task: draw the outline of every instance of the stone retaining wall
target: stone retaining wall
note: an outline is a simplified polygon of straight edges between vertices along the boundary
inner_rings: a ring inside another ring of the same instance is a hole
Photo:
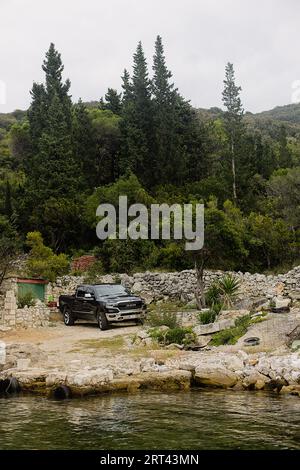
[[[186,270],[179,272],[172,272],[168,273],[154,272],[137,273],[131,276],[126,274],[106,275],[99,278],[99,283],[120,282],[134,293],[142,295],[148,302],[162,300],[179,300],[186,303],[194,300],[194,294],[196,286],[196,276],[194,270]],[[300,300],[300,265],[286,274],[270,275],[243,273],[231,273],[239,279],[241,284],[238,301],[238,308],[250,308],[249,301],[257,299],[270,299],[277,295],[289,296],[294,300]],[[49,320],[49,309],[40,304],[29,309],[17,309],[16,301],[17,291],[17,284],[10,280],[1,286],[0,298],[2,305],[0,305],[0,326],[16,327],[45,326]],[[48,285],[46,292],[46,301],[50,295],[57,301],[60,294],[73,294],[77,285],[85,283],[83,277],[65,276]],[[224,275],[224,271],[206,271],[204,280],[206,288]]]
[[[15,320],[15,324],[16,328],[34,328],[50,326],[49,325],[50,309],[45,305],[39,302],[37,305],[30,307],[25,307],[21,309],[16,309]]]
[[[180,300],[184,302],[188,302],[194,300],[194,293],[196,286],[196,276],[194,270],[185,270],[180,272],[173,272],[167,273],[153,272],[137,273],[131,276],[126,274],[116,275],[105,275],[99,278],[99,282],[121,282],[133,292],[139,294],[151,300]],[[231,273],[239,279],[241,283],[239,296],[240,306],[246,308],[245,301],[250,298],[252,299],[265,298],[270,299],[276,295],[286,295],[291,297],[295,300],[300,300],[300,266],[285,274],[275,275],[270,275],[243,273]],[[78,277],[66,276],[57,280],[57,282],[48,286],[48,295],[53,295],[56,300],[62,293],[69,294],[74,293],[77,285],[84,283],[84,277]],[[213,282],[219,279],[224,275],[224,271],[205,271],[205,288],[209,287]]]

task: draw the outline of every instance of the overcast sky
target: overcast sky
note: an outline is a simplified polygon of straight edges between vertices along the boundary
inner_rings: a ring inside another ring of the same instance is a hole
[[[236,72],[237,81],[242,87],[242,98],[245,109],[254,112],[269,109],[275,106],[291,103],[293,90],[291,85],[300,78],[300,0],[0,0],[0,35],[1,43],[0,80],[6,84],[6,104],[0,103],[0,112],[8,112],[18,108],[25,109],[30,103],[29,91],[34,81],[43,81],[41,63],[51,41],[61,53],[65,68],[65,76],[71,78],[73,99],[96,100],[105,93],[108,86],[120,89],[120,76],[124,67],[131,68],[132,56],[138,41],[142,41],[151,72],[154,41],[157,34],[162,35],[168,65],[172,72],[175,84],[183,95],[196,107],[221,106],[221,96],[224,68],[227,61],[233,62]]]

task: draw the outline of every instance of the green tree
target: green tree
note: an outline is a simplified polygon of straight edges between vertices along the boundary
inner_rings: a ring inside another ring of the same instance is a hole
[[[105,101],[102,99],[100,108],[103,109],[109,110],[115,114],[120,115],[122,110],[122,102],[121,97],[122,95],[117,92],[118,91],[112,88],[108,88],[108,90],[106,94],[105,95]]]
[[[19,236],[14,225],[7,217],[0,215],[0,287],[5,277],[10,271],[13,265],[13,263],[20,249],[20,243]]]
[[[245,225],[241,211],[237,208],[229,201],[224,202],[224,210],[218,209],[216,202],[213,198],[208,204],[205,211],[205,238],[204,245],[202,249],[193,253],[197,280],[196,298],[199,309],[205,305],[204,282],[204,269],[209,267],[228,270],[241,269],[248,254],[246,246],[246,236]]]
[[[89,112],[92,124],[94,141],[89,160],[89,169],[86,170],[88,175],[90,188],[92,190],[102,184],[108,184],[114,182],[119,175],[119,156],[121,136],[120,125],[121,119],[119,115],[114,114],[109,110],[92,109]]]
[[[270,207],[271,214],[275,217],[284,219],[289,226],[294,231],[300,230],[300,167],[296,167],[292,169],[279,170],[273,174],[268,183],[267,190],[269,197],[267,201],[266,201]]]
[[[36,231],[27,233],[26,242],[27,246],[30,248],[29,257],[27,263],[27,268],[29,275],[41,277],[53,282],[55,281],[57,277],[66,273],[69,267],[69,263],[65,254],[54,255],[52,249],[44,245],[41,233]]]
[[[80,184],[72,144],[72,106],[69,94],[70,80],[62,81],[63,66],[60,55],[51,44],[42,67],[45,73],[45,85],[38,85],[34,84],[32,92],[32,102],[28,114],[33,152],[26,165],[25,170],[27,178],[24,197],[20,206],[19,222],[25,229],[39,228],[46,237],[48,241],[52,241],[51,228],[46,234],[45,229],[49,222],[46,218],[46,208],[50,200],[63,198],[65,208],[67,204],[72,205],[77,193]],[[54,248],[60,247],[60,242],[56,242]]]
[[[6,182],[5,201],[4,214],[10,219],[13,213],[12,201],[11,190],[11,186],[8,180]]]
[[[72,143],[74,158],[76,165],[77,177],[80,182],[81,190],[87,190],[93,188],[93,184],[95,177],[95,162],[97,157],[96,150],[96,139],[93,125],[91,115],[81,99],[73,108],[72,131]]]
[[[122,105],[124,105],[132,101],[132,85],[129,72],[128,73],[127,69],[124,69],[124,72],[122,78],[121,76],[122,82],[122,87],[123,91],[122,96]]]
[[[260,269],[265,268],[269,269],[285,261],[289,260],[293,247],[293,243],[295,239],[293,233],[282,219],[273,220],[270,216],[266,216],[261,214],[251,213],[247,221],[249,237],[249,246],[252,263],[257,263],[253,267]]]
[[[237,202],[237,192],[236,169],[237,150],[243,129],[242,122],[244,111],[242,107],[240,96],[241,87],[236,86],[233,64],[229,63],[226,65],[225,72],[224,89],[222,94],[223,98],[223,102],[226,109],[224,116],[224,123],[228,138],[230,158],[231,158],[232,186],[233,201]]]
[[[146,59],[143,50],[141,42],[139,42],[133,58],[133,76],[130,82],[126,71],[123,78],[123,89],[125,94],[123,97],[123,109],[121,125],[122,142],[120,156],[120,168],[121,174],[132,171],[146,184],[150,182],[153,166],[152,139],[153,126],[152,122],[153,118],[151,96],[151,84],[149,79]]]
[[[290,150],[288,146],[287,132],[285,126],[281,126],[279,132],[279,153],[278,158],[279,162],[279,167],[284,168],[288,168],[292,166],[292,156]]]

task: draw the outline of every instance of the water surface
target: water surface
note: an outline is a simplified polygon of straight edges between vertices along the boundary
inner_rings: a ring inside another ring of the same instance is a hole
[[[61,401],[50,400],[40,397],[21,396],[10,398],[0,398],[0,449],[93,449],[102,450],[125,449],[266,449],[300,449],[300,401],[298,397],[280,396],[258,392],[238,392],[218,390],[195,390],[190,392],[164,393],[140,393],[132,395],[107,395],[99,397]]]

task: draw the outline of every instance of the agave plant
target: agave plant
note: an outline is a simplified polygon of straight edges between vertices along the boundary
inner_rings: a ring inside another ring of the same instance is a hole
[[[218,285],[219,290],[222,301],[223,307],[227,308],[231,308],[238,294],[240,286],[240,281],[236,278],[230,274],[226,274],[219,280]]]
[[[219,303],[220,301],[220,291],[219,287],[217,283],[213,283],[207,291],[206,290],[205,297],[206,306],[211,307],[214,305]]]

